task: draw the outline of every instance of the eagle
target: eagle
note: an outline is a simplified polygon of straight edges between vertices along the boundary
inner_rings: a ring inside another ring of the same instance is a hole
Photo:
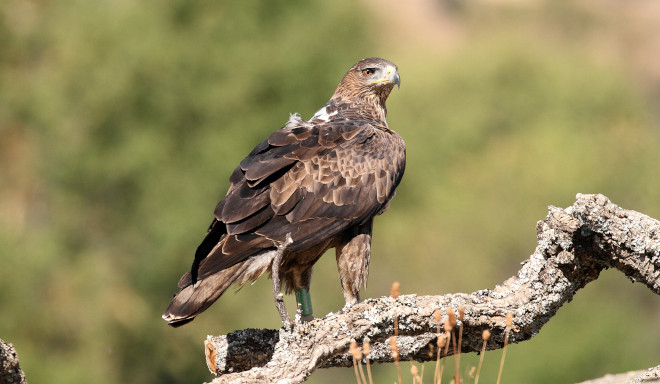
[[[257,145],[237,166],[230,177],[230,187],[224,198],[216,206],[213,219],[202,242],[196,250],[191,269],[183,275],[178,283],[180,289],[163,315],[163,319],[175,327],[188,323],[210,306],[235,282],[240,288],[249,281],[253,282],[268,271],[273,281],[273,290],[276,306],[284,324],[291,324],[282,299],[282,285],[287,294],[296,293],[298,320],[307,321],[314,317],[309,292],[313,266],[328,249],[335,248],[340,281],[347,307],[360,301],[359,291],[367,282],[374,217],[386,211],[404,172],[406,155],[404,141],[386,122],[386,101],[394,86],[400,87],[400,78],[396,64],[381,58],[366,58],[353,65],[342,78],[330,100],[307,121],[293,113],[285,125]]]

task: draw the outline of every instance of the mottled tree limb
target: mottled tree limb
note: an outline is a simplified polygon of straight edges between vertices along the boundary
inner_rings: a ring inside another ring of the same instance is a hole
[[[571,300],[577,291],[598,277],[603,269],[614,268],[622,272],[634,282],[645,284],[653,293],[660,294],[660,222],[638,212],[623,209],[613,204],[603,195],[579,195],[574,205],[565,209],[550,207],[546,219],[537,224],[538,247],[517,274],[491,290],[480,290],[471,294],[453,294],[438,296],[424,296],[408,295],[371,299],[320,319],[297,325],[291,330],[244,330],[217,337],[209,336],[206,342],[207,362],[212,372],[219,375],[212,383],[259,382],[298,383],[304,381],[316,368],[352,366],[352,358],[348,351],[351,340],[361,342],[370,339],[371,351],[368,357],[372,362],[391,362],[392,358],[387,340],[393,333],[393,318],[398,316],[398,347],[401,360],[429,361],[435,359],[432,349],[437,337],[437,324],[433,316],[435,309],[441,309],[444,321],[449,306],[456,311],[462,306],[465,310],[462,352],[478,352],[482,344],[482,330],[489,329],[492,335],[487,345],[488,351],[503,347],[506,313],[515,316],[509,342],[517,343],[532,338],[563,304]]]
[[[13,345],[0,339],[0,384],[27,384],[25,376],[19,365],[19,361],[17,353]]]
[[[646,370],[634,371],[612,375],[607,375],[603,377],[582,382],[577,384],[623,384],[646,383],[660,383],[660,365]]]

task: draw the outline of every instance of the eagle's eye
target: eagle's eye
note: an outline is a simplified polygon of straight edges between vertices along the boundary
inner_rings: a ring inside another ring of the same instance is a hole
[[[375,71],[375,69],[371,68],[365,68],[367,69],[363,69],[362,72],[363,76],[367,77],[368,76],[372,75]]]

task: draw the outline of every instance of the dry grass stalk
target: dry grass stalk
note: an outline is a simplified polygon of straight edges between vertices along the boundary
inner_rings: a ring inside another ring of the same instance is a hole
[[[397,368],[399,384],[403,383],[402,382],[402,376],[400,368],[399,360],[398,349],[396,338],[398,337],[398,317],[395,313],[393,322],[394,326],[394,336],[390,338],[390,344]],[[395,281],[392,285],[391,296],[396,300],[400,293],[400,283]]]
[[[503,370],[503,366],[506,354],[509,336],[509,333],[512,327],[513,323],[513,315],[509,313],[509,314],[506,315],[506,321],[505,336],[503,349],[501,361],[497,379],[496,384],[500,384],[502,372]]]
[[[469,371],[467,375],[469,378],[473,379],[475,378],[475,374],[476,368],[475,366],[472,366]]]
[[[391,296],[396,300],[398,297],[400,293],[400,283],[395,281],[392,285],[391,292]],[[395,313],[394,318],[394,335],[398,337],[398,317]]]
[[[419,373],[417,366],[414,363],[411,358],[411,366],[410,371],[413,378],[413,384],[417,384],[418,383],[422,384],[422,381],[418,373]]]
[[[363,356],[362,350],[360,350],[360,348],[356,346],[356,355],[358,363],[358,366],[361,378],[364,384],[368,383],[365,377],[363,369],[361,365],[361,361]]]
[[[365,357],[369,382],[369,384],[373,384],[372,376],[370,368],[370,363],[368,355],[370,354],[370,345],[369,341],[365,341],[363,344],[363,349]]]
[[[462,341],[463,325],[464,318],[465,314],[465,306],[459,306],[458,310],[460,323],[459,328],[459,332],[457,350],[455,350],[455,370],[454,379],[456,384],[461,384],[462,380],[460,376],[460,362]]]
[[[358,384],[362,384],[359,373],[358,372],[358,358],[357,360],[358,350],[357,343],[353,340],[350,344],[349,350],[353,358],[353,363],[356,379]]]
[[[451,335],[444,335],[445,339],[444,346],[443,357],[446,357],[448,353],[448,349],[450,342]],[[440,365],[440,370],[438,374],[438,384],[442,383],[442,377],[444,369],[445,364],[445,360],[442,360],[441,364]]]
[[[397,340],[395,336],[391,336],[389,339],[390,343],[390,350],[391,348],[393,358],[394,358],[397,369],[398,380],[399,384],[402,384],[402,377],[400,365],[398,349]]]
[[[449,345],[453,338],[452,335],[452,330],[456,323],[456,317],[454,312],[452,308],[447,308],[447,318],[444,323],[444,332],[446,332],[442,335],[444,338],[444,345],[443,357],[446,357],[448,354]],[[441,384],[445,364],[445,360],[442,360],[438,374],[437,379],[437,383]]]
[[[452,308],[447,308],[447,312],[448,316],[447,322],[445,324],[445,332],[449,333],[452,345],[452,349],[454,358],[454,369],[455,367],[454,376],[455,379],[458,375],[458,368],[456,356],[457,354],[457,349],[456,338],[453,334],[453,330],[456,326],[458,322],[457,323],[457,318],[455,313]],[[460,382],[455,380],[457,384]]]
[[[391,295],[394,299],[398,298],[398,297],[400,293],[400,283],[395,281],[392,285],[391,291]]]
[[[434,319],[437,324],[437,332],[438,336],[437,341],[437,352],[435,369],[433,382],[434,384],[438,382],[437,376],[439,371],[440,361],[440,353],[445,344],[441,345],[440,325],[441,325],[442,314],[440,309],[436,309],[434,312]],[[444,341],[441,342],[444,343]]]
[[[487,330],[484,330],[482,334],[483,344],[482,346],[480,359],[476,373],[475,381],[474,384],[478,384],[479,377],[483,362],[487,343],[490,337],[490,331],[486,329]]]

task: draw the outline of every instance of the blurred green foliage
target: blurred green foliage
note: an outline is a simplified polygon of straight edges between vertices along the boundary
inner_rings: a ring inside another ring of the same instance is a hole
[[[228,294],[192,324],[173,330],[160,319],[181,273],[187,269],[235,164],[262,138],[285,123],[289,113],[298,112],[306,119],[327,100],[343,73],[359,58],[378,55],[398,63],[404,86],[390,98],[388,123],[407,140],[408,169],[390,211],[376,221],[370,285],[364,297],[386,295],[393,280],[401,281],[403,293],[433,294],[490,288],[512,274],[535,246],[535,222],[545,216],[546,205],[570,206],[576,193],[603,193],[622,206],[660,217],[659,130],[644,97],[619,68],[596,63],[570,42],[574,35],[549,38],[512,29],[520,15],[499,14],[500,20],[483,24],[483,15],[456,8],[472,34],[468,44],[448,55],[390,47],[385,28],[367,6],[345,0],[333,2],[237,2],[115,1],[28,2],[15,0],[0,4],[0,308],[0,337],[15,344],[30,382],[173,383],[209,381],[201,346],[206,334],[222,334],[238,328],[280,326],[266,280],[235,295]],[[618,274],[607,274],[582,292],[531,341],[510,349],[504,374],[508,382],[568,382],[657,364],[660,310],[659,300],[642,287],[631,286]],[[317,316],[341,308],[343,300],[332,255],[319,261],[312,287]],[[317,371],[310,382],[352,381],[352,370]],[[582,25],[583,14],[559,7],[553,11],[568,25]],[[376,382],[394,381],[393,366],[375,366]],[[485,382],[497,375],[497,353],[488,354]]]

